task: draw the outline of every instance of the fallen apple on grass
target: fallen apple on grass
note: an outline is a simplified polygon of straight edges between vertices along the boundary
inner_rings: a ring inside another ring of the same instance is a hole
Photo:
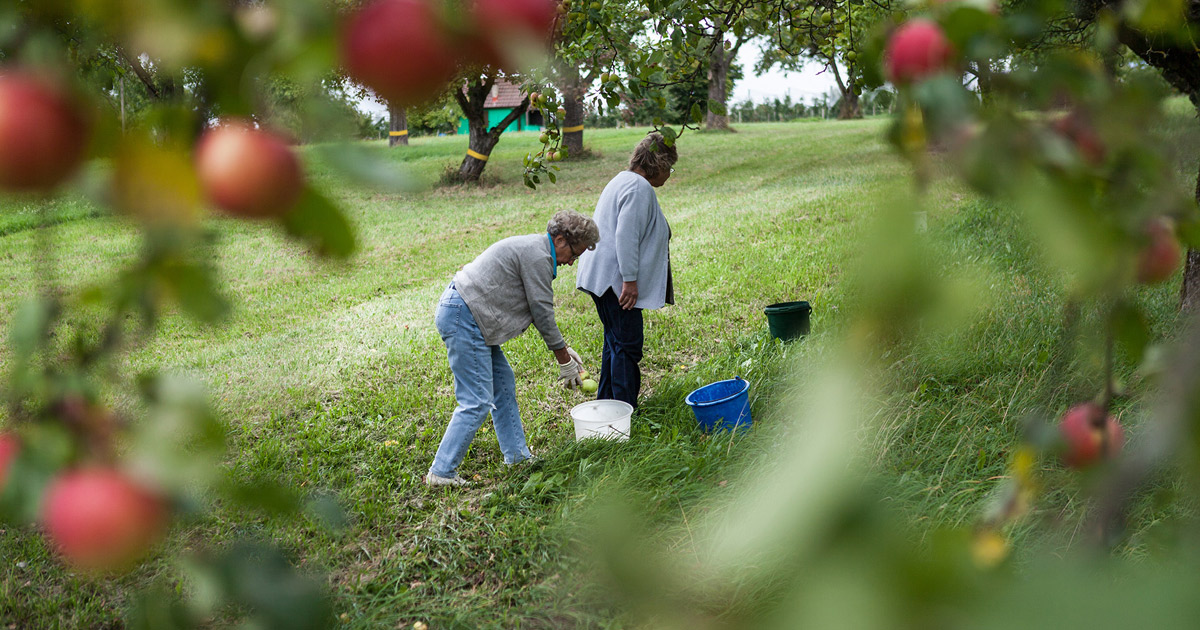
[[[598,389],[598,383],[594,380],[590,378],[586,378],[581,381],[580,389],[583,393],[590,394],[594,394]]]

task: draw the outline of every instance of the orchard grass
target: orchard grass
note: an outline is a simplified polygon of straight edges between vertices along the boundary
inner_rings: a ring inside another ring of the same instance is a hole
[[[230,433],[229,473],[234,480],[283,484],[307,499],[333,500],[345,514],[341,527],[330,527],[319,509],[281,518],[226,505],[178,524],[163,552],[127,576],[107,580],[75,575],[57,563],[33,530],[13,527],[0,531],[0,621],[23,627],[115,627],[137,590],[172,574],[171,553],[251,536],[281,544],[300,568],[326,575],[341,628],[409,627],[418,620],[436,627],[625,627],[628,621],[590,565],[585,514],[593,503],[614,493],[643,509],[667,548],[686,547],[688,515],[720,505],[749,473],[770,469],[772,448],[788,425],[787,392],[821,370],[856,314],[852,269],[871,255],[865,235],[883,203],[912,193],[909,170],[883,141],[886,119],[815,124],[744,124],[736,134],[687,134],[680,140],[680,162],[658,197],[670,221],[677,304],[647,315],[643,398],[629,443],[575,442],[568,411],[585,398],[559,388],[552,359],[534,330],[506,344],[529,442],[541,462],[507,467],[486,424],[459,470],[473,485],[462,489],[430,489],[421,482],[454,406],[451,374],[432,320],[433,305],[455,271],[500,237],[542,231],[552,212],[569,208],[590,214],[603,185],[622,168],[644,129],[587,130],[588,161],[560,161],[559,181],[532,191],[521,185],[521,157],[536,146],[536,133],[505,133],[488,164],[486,187],[438,186],[444,170],[462,159],[463,138],[412,138],[408,147],[367,146],[424,185],[412,194],[386,194],[354,187],[322,161],[319,147],[305,151],[311,177],[347,210],[360,239],[359,251],[347,264],[315,260],[269,225],[218,218],[208,220],[219,236],[210,251],[235,310],[224,326],[203,327],[175,313],[121,367],[127,376],[154,369],[187,373],[204,382]],[[950,335],[913,340],[888,357],[893,375],[878,433],[868,438],[876,474],[896,505],[924,530],[971,524],[1002,476],[1030,409],[1060,409],[1095,392],[1097,380],[1055,377],[1065,287],[1045,269],[1011,213],[939,178],[927,201],[932,256],[947,273],[965,270],[976,280],[970,320]],[[139,246],[127,222],[96,211],[84,200],[69,198],[52,203],[10,199],[0,209],[0,257],[4,262],[0,323],[7,326],[19,301],[35,293],[46,274],[73,290],[110,278]],[[755,430],[745,435],[702,435],[682,400],[694,387],[737,375],[750,380]],[[559,327],[593,372],[599,368],[601,330],[590,299],[574,290],[575,269],[563,267],[554,283]],[[813,303],[813,335],[789,345],[769,338],[762,308],[773,302],[799,299]],[[1069,521],[1084,511],[1068,473],[1050,461],[1044,467],[1060,489],[1042,498],[1044,510]],[[1138,294],[1161,338],[1173,332],[1177,280]],[[1185,182],[1193,167],[1196,123],[1178,111],[1162,134],[1178,146]],[[1132,522],[1134,535],[1122,551],[1136,555],[1156,524],[1185,508],[1147,505]],[[1118,368],[1136,394],[1140,383],[1127,358]],[[51,260],[39,260],[38,249],[46,241],[56,244]],[[1068,366],[1066,374],[1088,373],[1089,367]],[[1035,535],[1031,524],[1015,544]]]

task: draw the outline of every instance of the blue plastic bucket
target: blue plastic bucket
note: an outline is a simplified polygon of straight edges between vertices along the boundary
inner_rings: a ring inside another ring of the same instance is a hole
[[[707,432],[722,429],[744,429],[752,424],[748,398],[749,383],[738,376],[733,379],[719,381],[699,388],[691,392],[685,399],[685,403],[691,407],[701,428]]]

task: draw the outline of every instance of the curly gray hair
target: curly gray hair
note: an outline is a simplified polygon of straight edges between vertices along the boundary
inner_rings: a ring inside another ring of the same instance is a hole
[[[667,145],[662,134],[658,132],[651,132],[636,146],[630,159],[629,166],[630,170],[639,170],[647,176],[652,178],[671,169],[678,159],[676,147]]]
[[[593,249],[600,238],[598,228],[592,219],[578,212],[570,210],[562,210],[553,215],[548,224],[547,231],[552,236],[562,235],[568,244],[573,247],[582,246],[586,249]]]

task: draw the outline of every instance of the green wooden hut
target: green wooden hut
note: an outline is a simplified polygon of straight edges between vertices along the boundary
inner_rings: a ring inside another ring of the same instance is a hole
[[[524,96],[521,91],[520,86],[502,79],[498,79],[492,88],[484,105],[487,116],[488,129],[500,122],[515,108],[519,106]],[[543,129],[543,120],[541,112],[535,108],[531,108],[524,114],[508,126],[504,132],[513,131],[531,130],[538,131]],[[460,115],[459,134],[469,134],[468,120]]]

